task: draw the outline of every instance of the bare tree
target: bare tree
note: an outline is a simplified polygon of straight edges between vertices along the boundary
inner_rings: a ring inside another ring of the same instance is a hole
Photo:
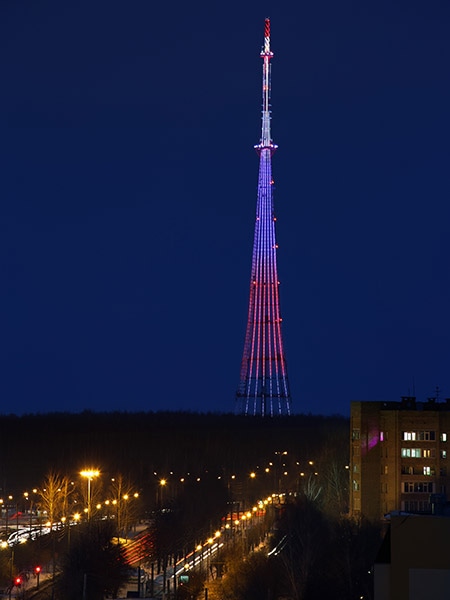
[[[134,485],[120,473],[118,477],[112,478],[109,493],[111,497],[110,503],[114,508],[114,516],[116,520],[116,527],[119,535],[125,536],[128,530],[136,521],[139,513],[138,494]]]
[[[307,588],[311,578],[321,565],[324,546],[329,538],[329,524],[315,502],[305,494],[294,503],[286,505],[278,524],[278,528],[274,540],[274,546],[272,554],[279,562],[283,574],[280,578],[280,586],[285,588],[282,595],[288,596],[294,600],[305,600]]]
[[[64,500],[62,491],[64,484],[64,478],[60,475],[50,471],[46,476],[43,482],[42,488],[37,491],[41,499],[41,507],[43,511],[52,525],[63,513]]]
[[[322,487],[319,483],[315,475],[310,475],[306,481],[303,486],[302,491],[305,496],[309,501],[313,502],[317,502],[322,493]]]

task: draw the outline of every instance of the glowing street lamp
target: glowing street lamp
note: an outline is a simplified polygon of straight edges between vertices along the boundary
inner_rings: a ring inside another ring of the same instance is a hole
[[[163,492],[164,488],[167,484],[167,480],[163,478],[159,481],[160,497],[160,508],[163,508],[163,499],[164,497]]]
[[[87,479],[87,499],[88,503],[87,510],[87,515],[89,521],[91,517],[91,481],[100,475],[100,472],[97,470],[91,469],[81,470],[80,475]]]

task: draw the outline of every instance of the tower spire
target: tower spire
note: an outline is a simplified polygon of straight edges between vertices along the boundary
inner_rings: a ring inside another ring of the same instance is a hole
[[[290,414],[290,395],[286,363],[283,347],[279,298],[279,284],[276,257],[275,217],[273,207],[273,185],[271,159],[273,153],[277,146],[272,142],[270,128],[270,71],[273,54],[270,48],[270,21],[267,17],[265,21],[264,44],[260,54],[263,59],[262,106],[262,130],[260,144],[255,146],[260,158],[257,201],[249,300],[249,308],[239,387],[236,395],[237,411],[247,415],[273,416]]]
[[[271,89],[271,64],[270,62],[273,56],[273,53],[270,48],[270,19],[266,17],[265,21],[264,44],[260,54],[263,60],[262,96],[262,130],[260,144],[254,147],[258,150],[265,148],[271,148],[272,152],[277,148],[272,143],[270,128],[270,111]]]

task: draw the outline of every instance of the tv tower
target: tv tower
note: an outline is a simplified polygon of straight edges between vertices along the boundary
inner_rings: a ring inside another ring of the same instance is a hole
[[[271,158],[277,147],[271,139],[270,125],[271,61],[273,54],[270,48],[270,19],[266,18],[265,22],[264,45],[260,54],[263,60],[262,101],[262,130],[260,143],[255,148],[260,157],[256,214],[251,274],[248,317],[239,386],[236,396],[237,412],[247,415],[271,416],[290,415],[291,402],[285,355],[283,348],[279,299],[279,282],[277,274],[275,224],[276,219],[273,206],[273,186]]]

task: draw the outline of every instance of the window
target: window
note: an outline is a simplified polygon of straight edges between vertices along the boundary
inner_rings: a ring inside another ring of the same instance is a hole
[[[353,491],[359,491],[360,487],[359,482],[357,480],[353,480]]]
[[[433,482],[403,482],[403,493],[433,493],[433,489],[434,485]]]
[[[431,507],[428,501],[405,500],[401,502],[402,510],[409,512],[416,512],[427,513],[431,512]]]
[[[446,442],[447,440],[447,433],[441,433],[440,435],[440,439],[442,442]]]
[[[423,474],[428,476],[432,475],[432,471],[431,467],[427,466],[424,466],[423,469]]]
[[[354,440],[355,441],[360,439],[360,430],[358,429],[353,429],[352,432],[352,440]]]
[[[425,458],[435,458],[435,449],[425,449],[422,451],[424,459]]]
[[[406,475],[414,475],[414,469],[412,466],[408,466],[404,465],[401,468],[401,474]]]
[[[440,467],[440,476],[447,476],[447,468],[445,467]]]
[[[447,451],[445,450],[441,450],[440,452],[440,456],[442,459],[446,459],[447,457]]]
[[[416,439],[417,439],[421,441],[435,441],[436,438],[435,431],[418,431],[420,432],[416,432]]]
[[[402,441],[436,441],[436,431],[402,431]]]
[[[421,458],[422,454],[422,450],[419,448],[401,448],[401,457],[404,458]]]
[[[353,472],[358,473],[359,471],[359,466],[358,464],[354,464],[353,467]]]
[[[388,440],[388,432],[382,431],[380,431],[380,441],[382,442]]]

